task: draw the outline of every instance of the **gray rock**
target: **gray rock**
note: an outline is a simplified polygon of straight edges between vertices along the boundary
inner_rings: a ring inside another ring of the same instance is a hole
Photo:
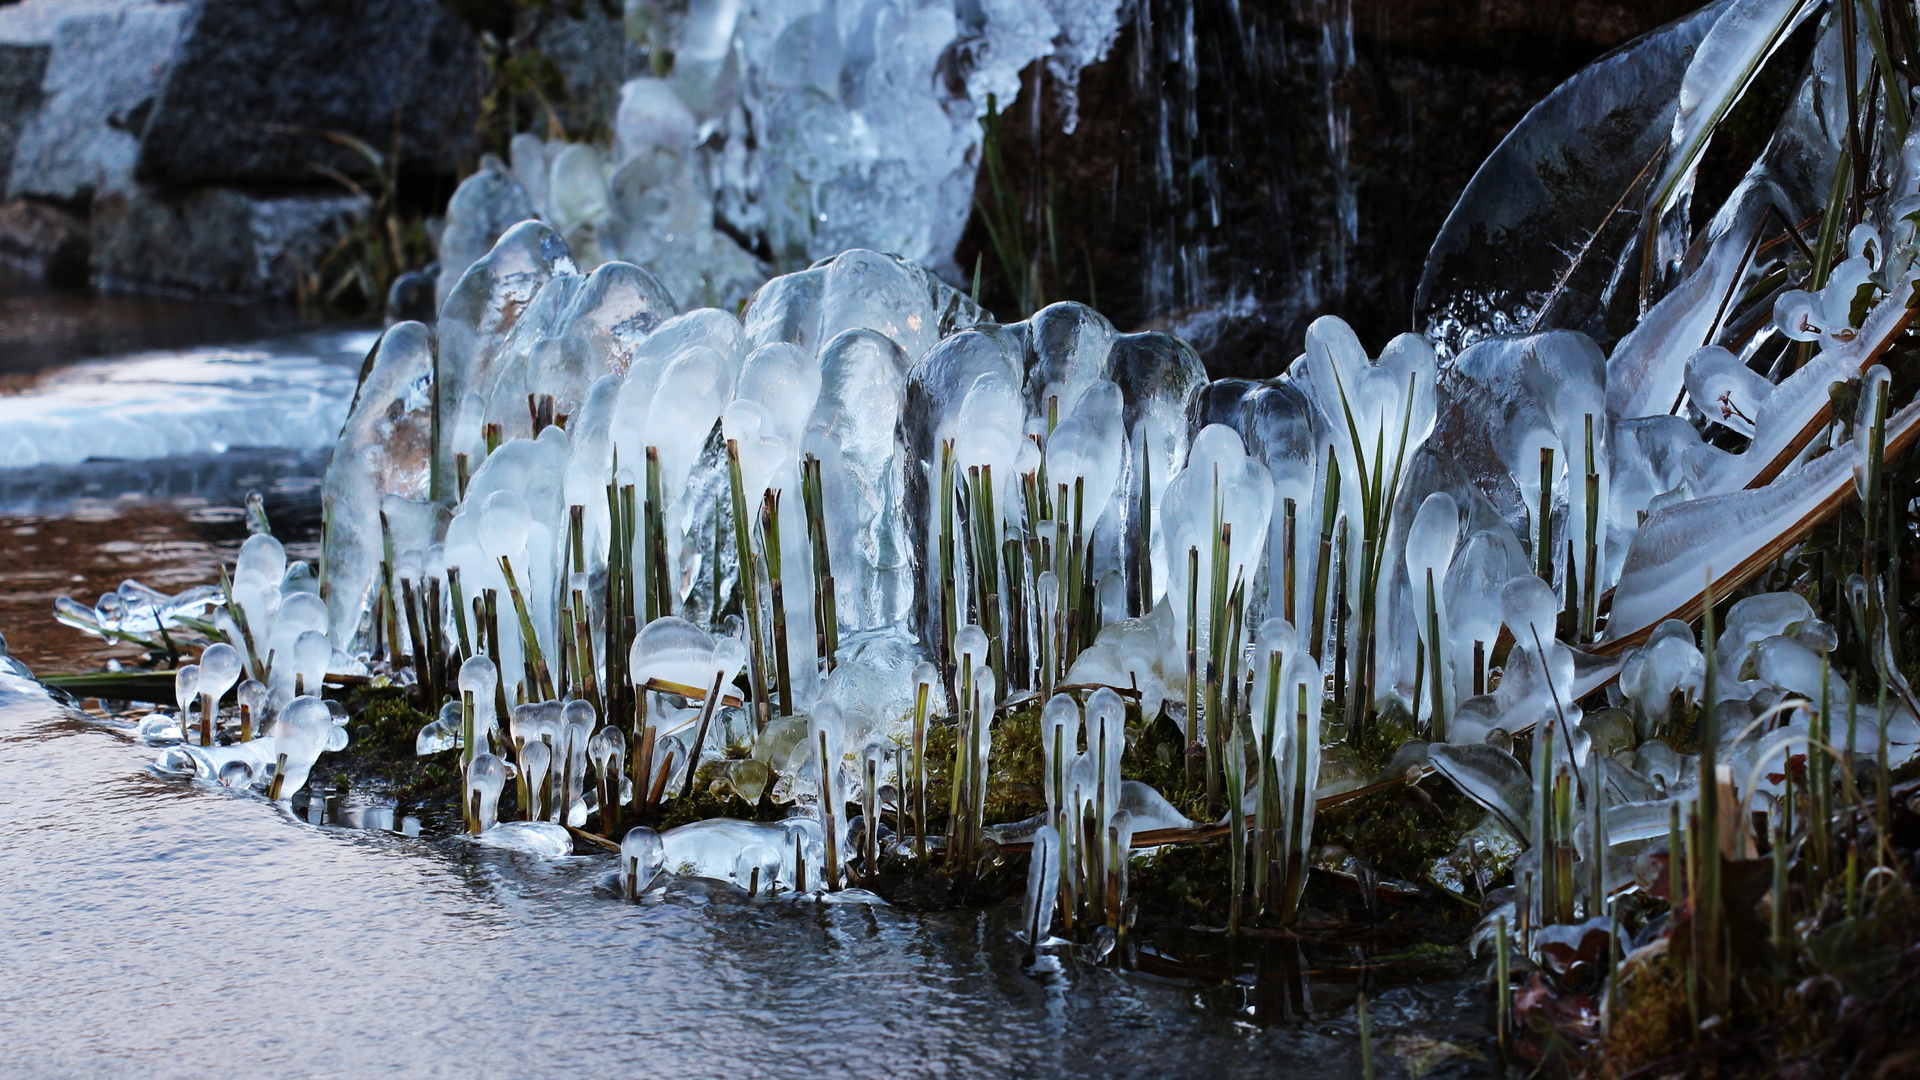
[[[139,152],[141,129],[192,24],[193,6],[176,0],[27,0],[0,10],[0,165],[6,165],[8,197],[32,196],[73,201],[127,185]]]
[[[4,194],[4,189],[20,134],[37,112],[42,101],[41,86],[51,50],[50,43],[6,36],[10,28],[5,16],[26,6],[21,5],[10,9],[0,9],[0,194]]]
[[[0,258],[34,271],[51,283],[64,286],[83,286],[88,278],[89,246],[88,222],[59,207],[32,200],[17,200],[0,207]]]
[[[359,197],[341,195],[261,197],[226,188],[205,188],[167,197],[145,187],[111,193],[94,199],[92,215],[91,271],[100,285],[229,297],[286,297],[298,295],[302,282],[326,251],[366,213],[367,203]]]
[[[362,139],[386,156],[397,150],[400,166],[454,174],[476,156],[475,116],[483,69],[473,33],[436,0],[202,0],[195,28],[181,50],[146,127],[136,167],[140,180],[165,185],[247,181],[312,182],[316,165],[362,176],[367,164],[357,153],[325,136],[334,132]]]

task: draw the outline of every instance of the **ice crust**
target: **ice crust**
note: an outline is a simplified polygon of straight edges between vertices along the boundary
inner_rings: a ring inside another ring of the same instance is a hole
[[[1309,621],[1319,535],[1328,520],[1354,557],[1364,499],[1391,503],[1374,622],[1377,701],[1398,696],[1424,720],[1435,708],[1430,693],[1412,701],[1418,652],[1441,658],[1440,713],[1464,712],[1459,738],[1474,743],[1492,727],[1525,728],[1581,685],[1548,620],[1526,619],[1545,653],[1526,640],[1494,709],[1467,701],[1488,677],[1490,646],[1510,617],[1497,599],[1510,578],[1532,574],[1544,528],[1551,577],[1533,585],[1547,611],[1618,585],[1606,634],[1617,638],[1668,615],[1664,592],[1687,591],[1672,567],[1698,557],[1699,525],[1671,526],[1674,515],[1720,513],[1705,496],[1737,486],[1802,414],[1820,370],[1844,371],[1852,339],[1834,341],[1806,374],[1764,392],[1713,353],[1692,363],[1696,389],[1752,418],[1753,448],[1733,456],[1706,445],[1682,420],[1610,413],[1608,361],[1586,338],[1566,331],[1480,341],[1439,372],[1432,349],[1408,335],[1371,358],[1337,319],[1316,322],[1293,372],[1265,382],[1208,381],[1189,350],[1162,335],[1118,335],[1095,311],[1058,304],[1017,325],[998,326],[914,263],[859,250],[766,283],[737,318],[710,308],[674,317],[644,270],[606,262],[593,277],[630,283],[621,304],[583,302],[585,279],[557,232],[529,222],[515,227],[465,275],[447,303],[435,392],[443,410],[439,500],[455,452],[480,462],[446,535],[447,561],[490,583],[473,499],[509,489],[527,503],[526,558],[535,612],[549,618],[557,599],[559,522],[569,501],[586,508],[590,552],[605,541],[605,479],[638,484],[648,446],[660,462],[676,608],[699,614],[716,585],[731,589],[739,568],[712,559],[727,513],[723,442],[737,446],[750,506],[764,488],[795,501],[799,456],[818,457],[842,641],[869,633],[932,641],[940,572],[934,532],[942,448],[951,445],[956,475],[987,474],[1006,536],[1053,526],[1028,520],[1017,477],[1044,466],[1049,482],[1080,488],[1090,581],[1100,581],[1102,620],[1120,619],[1071,665],[1074,678],[1139,687],[1156,698],[1182,693],[1187,550],[1199,553],[1201,587],[1210,581],[1215,512],[1229,533],[1226,578],[1300,634]],[[1722,496],[1757,521],[1779,520],[1780,504],[1819,501],[1818,461],[1795,480]],[[810,550],[790,509],[777,544],[789,569],[789,612],[809,617]],[[533,387],[579,406],[571,427],[526,439],[524,396]],[[1575,549],[1587,531],[1589,472],[1597,502],[1595,582]],[[804,633],[789,639],[791,667],[811,674],[820,662]],[[1164,609],[1125,646],[1129,611]],[[562,342],[583,342],[588,320],[603,331],[571,361]],[[1151,473],[1151,521],[1138,521],[1143,474]],[[1330,590],[1356,582],[1352,565],[1335,561]],[[478,438],[489,423],[507,440],[491,457]],[[1323,505],[1333,469],[1344,478],[1339,506]],[[1428,574],[1441,640],[1427,641]],[[1034,585],[1044,607],[1060,585],[1049,572]],[[1553,451],[1550,487],[1541,489],[1541,450]],[[1139,596],[1143,542],[1154,589]],[[869,683],[858,665],[839,681],[849,690]],[[803,674],[803,696],[836,690]],[[1868,333],[1892,309],[1884,302],[1867,315]],[[955,589],[964,596],[973,570],[961,564]],[[1687,543],[1676,551],[1657,542],[1671,531]],[[1291,507],[1291,550],[1279,526]],[[1203,603],[1199,642],[1212,634]]]
[[[361,645],[380,551],[401,580],[420,584],[458,567],[468,593],[520,591],[541,653],[559,656],[558,610],[576,594],[603,628],[609,490],[659,479],[666,570],[637,576],[638,599],[661,612],[633,644],[630,673],[699,692],[740,672],[772,598],[764,579],[737,621],[718,616],[748,574],[731,540],[737,526],[780,560],[789,625],[813,622],[814,551],[799,504],[803,460],[817,461],[839,654],[816,656],[821,635],[788,633],[795,746],[764,758],[781,797],[814,800],[836,844],[853,839],[841,814],[873,741],[903,738],[917,668],[944,665],[938,696],[987,717],[1007,694],[1041,687],[1007,658],[1048,648],[1067,613],[1093,620],[1056,669],[1088,699],[1048,729],[1079,734],[1049,765],[1051,806],[1083,801],[1114,828],[1157,817],[1144,802],[1123,820],[1112,719],[1122,690],[1150,708],[1200,698],[1188,681],[1187,643],[1251,681],[1255,701],[1291,703],[1307,687],[1309,723],[1255,734],[1278,765],[1306,762],[1316,792],[1366,781],[1335,759],[1322,776],[1318,730],[1324,676],[1408,711],[1436,742],[1419,754],[1516,826],[1526,817],[1506,739],[1537,730],[1535,774],[1606,758],[1617,788],[1639,804],[1686,783],[1684,767],[1616,755],[1666,724],[1672,700],[1699,697],[1711,663],[1721,708],[1755,715],[1810,694],[1830,629],[1782,599],[1735,609],[1713,658],[1673,623],[1711,581],[1779,553],[1770,544],[1856,486],[1858,447],[1791,455],[1838,381],[1856,376],[1903,322],[1916,259],[1911,227],[1863,225],[1825,291],[1780,299],[1774,332],[1816,346],[1809,361],[1775,385],[1749,366],[1750,352],[1674,345],[1708,338],[1704,300],[1736,286],[1768,192],[1797,198],[1789,151],[1825,136],[1789,125],[1702,236],[1706,248],[1611,355],[1570,330],[1479,339],[1446,363],[1412,334],[1371,355],[1339,319],[1315,321],[1290,371],[1271,380],[1209,380],[1190,348],[1162,334],[1120,334],[1095,311],[1063,303],[1002,326],[914,259],[847,246],[835,182],[880,184],[851,220],[882,231],[901,225],[884,200],[918,190],[885,156],[921,143],[883,138],[922,99],[896,92],[883,119],[873,88],[919,63],[912,48],[865,53],[889,34],[911,46],[977,35],[966,100],[1001,93],[999,62],[1077,49],[1099,30],[1079,12],[1009,2],[980,12],[977,25],[850,24],[842,12],[710,3],[637,28],[681,46],[673,75],[626,86],[612,150],[516,139],[511,166],[492,163],[456,198],[455,247],[500,234],[468,267],[453,262],[436,344],[415,324],[387,331],[328,472],[328,631],[345,652]],[[234,583],[255,658],[288,655],[304,680],[313,602],[282,599],[285,558],[252,543]],[[771,264],[730,277],[718,231],[747,189],[806,194],[758,199]],[[556,726],[549,766],[566,779],[557,818],[582,814],[587,732]],[[699,710],[705,755],[755,735],[732,706]],[[716,878],[775,865],[746,849],[770,836],[683,861]],[[1224,594],[1237,589],[1251,654],[1213,657]],[[661,748],[689,747],[693,706],[661,700]],[[511,700],[527,692],[518,635],[504,635],[498,675]],[[1780,6],[1732,4],[1708,38],[1738,53],[1739,20]],[[1621,706],[1583,714],[1574,702],[1617,673]],[[738,121],[778,118],[752,155],[731,141]],[[1724,79],[1703,67],[1679,89],[1683,114]],[[1624,660],[1596,659],[1568,642],[1642,640]],[[580,506],[585,565],[570,566],[565,522]],[[68,617],[104,632],[123,600]],[[780,534],[759,537],[762,497],[782,505]],[[1750,443],[1731,453],[1700,437],[1713,424]],[[734,522],[729,458],[753,521]],[[1896,438],[1920,420],[1913,405],[1888,419]],[[1514,641],[1495,686],[1492,654],[1504,635]],[[874,244],[925,258],[928,248],[888,237]],[[983,755],[995,732],[982,723],[966,752]],[[1789,117],[1823,119],[1816,94]],[[938,171],[942,156],[923,151],[911,168]],[[1073,560],[1043,562],[1078,536]],[[271,689],[293,692],[277,662]]]
[[[41,377],[20,393],[0,395],[0,470],[77,464],[92,459],[140,460],[217,453],[244,447],[315,451],[332,446],[353,394],[356,367],[373,343],[373,336],[359,331],[303,336],[244,348],[203,348],[73,364]]]

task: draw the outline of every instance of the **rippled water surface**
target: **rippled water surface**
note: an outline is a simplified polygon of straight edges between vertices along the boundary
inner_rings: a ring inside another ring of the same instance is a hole
[[[917,916],[877,906],[751,901],[727,887],[676,881],[657,899],[633,907],[595,893],[610,858],[581,857],[545,863],[464,843],[308,825],[277,806],[211,786],[162,780],[143,770],[153,754],[111,724],[56,705],[31,684],[0,675],[0,972],[0,1038],[10,1048],[0,1074],[39,1076],[374,1075],[504,1077],[563,1075],[980,1076],[1357,1075],[1351,1010],[1293,1026],[1259,1027],[1239,1014],[1236,990],[1174,985],[1071,961],[1055,973],[1021,973],[1011,910]],[[1462,982],[1381,990],[1371,1012],[1383,1077],[1438,1056],[1442,1076],[1486,1067],[1459,1055],[1479,1045],[1477,996]]]

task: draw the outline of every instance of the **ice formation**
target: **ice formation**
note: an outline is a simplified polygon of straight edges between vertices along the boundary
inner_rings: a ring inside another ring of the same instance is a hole
[[[181,716],[152,722],[149,743],[186,743],[192,705],[248,673],[270,736],[168,750],[184,772],[295,783],[336,738],[312,692],[330,671],[383,664],[455,699],[418,736],[421,753],[460,752],[467,828],[483,844],[556,854],[596,814],[603,830],[701,790],[793,806],[778,824],[716,819],[623,834],[619,880],[630,899],[670,872],[761,891],[839,889],[850,866],[936,845],[967,866],[992,842],[1033,848],[1022,932],[1040,946],[1055,924],[1092,913],[1121,928],[1131,848],[1195,827],[1150,786],[1121,778],[1128,719],[1168,717],[1203,754],[1208,803],[1253,879],[1234,893],[1296,913],[1321,801],[1437,771],[1521,845],[1519,906],[1536,928],[1595,913],[1672,823],[1728,799],[1771,807],[1792,771],[1780,763],[1835,745],[1904,762],[1920,748],[1920,717],[1891,657],[1884,599],[1857,575],[1845,592],[1888,693],[1858,701],[1829,658],[1840,637],[1801,596],[1749,583],[1843,500],[1871,496],[1886,450],[1920,440],[1920,404],[1899,404],[1876,358],[1906,326],[1916,281],[1920,131],[1887,155],[1888,184],[1820,287],[1784,291],[1731,336],[1711,309],[1764,271],[1748,261],[1769,198],[1794,201],[1787,151],[1830,162],[1839,138],[1822,88],[1836,64],[1830,27],[1779,138],[1714,219],[1611,354],[1576,330],[1449,334],[1445,353],[1409,333],[1372,356],[1340,319],[1317,320],[1286,375],[1209,381],[1192,349],[1163,333],[1121,334],[1093,309],[1065,302],[1003,326],[919,261],[847,245],[839,202],[893,161],[833,140],[880,131],[873,80],[919,53],[867,54],[886,33],[947,41],[887,7],[853,36],[842,13],[695,6],[680,24],[641,27],[682,44],[674,77],[629,84],[613,152],[523,140],[455,197],[445,288],[438,338],[416,323],[389,328],[354,401],[326,480],[325,603],[270,536],[248,540],[228,591],[167,598],[124,587],[91,609],[65,601],[60,617],[107,637],[181,626],[228,639],[178,675]],[[1676,92],[1667,193],[1688,188],[1703,104],[1795,5],[1728,4]],[[1037,712],[1045,813],[1015,824],[986,820],[995,751],[1009,709]],[[1015,6],[983,17],[987,42],[967,93],[998,87],[995,64],[1057,48],[1064,19]],[[952,726],[947,835],[906,835],[910,791],[923,807],[928,725]],[[813,264],[769,279],[718,231],[751,172],[777,266]],[[805,164],[773,137],[743,163],[733,134],[760,109],[812,140]],[[1389,716],[1417,733],[1373,776],[1343,750]],[[877,141],[922,155],[892,191],[937,181],[952,161],[914,141]],[[946,233],[900,242],[888,208],[855,213],[892,247],[924,256]],[[1746,590],[1705,640],[1687,622],[1736,585]],[[1687,759],[1664,740],[1696,705],[1706,738]],[[1858,385],[1858,413],[1826,423],[1834,383]],[[524,822],[496,822],[510,761]],[[1759,349],[1787,347],[1797,359],[1762,376]]]
[[[1625,666],[1626,727],[1574,704],[1621,666],[1597,655],[1633,645],[1723,577],[1851,485],[1854,454],[1784,462],[1825,378],[1846,376],[1889,333],[1912,266],[1910,228],[1854,238],[1875,299],[1837,330],[1833,306],[1783,304],[1782,332],[1818,343],[1814,359],[1776,387],[1724,349],[1622,362],[1568,331],[1480,340],[1443,365],[1423,339],[1404,335],[1372,358],[1338,319],[1317,321],[1290,373],[1265,382],[1207,381],[1189,349],[1159,334],[1119,335],[1095,311],[1064,303],[1003,327],[914,262],[855,250],[763,284],[738,318],[709,308],[682,314],[648,270],[577,254],[554,228],[517,224],[450,289],[437,358],[416,329],[391,329],[330,474],[329,575],[355,589],[332,623],[336,642],[376,636],[376,553],[388,547],[411,594],[440,596],[430,637],[455,637],[454,596],[465,621],[498,620],[501,689],[510,702],[610,691],[615,679],[658,699],[626,741],[636,754],[643,735],[679,787],[734,738],[756,741],[805,716],[803,751],[771,755],[797,777],[784,791],[826,806],[822,840],[832,862],[853,857],[843,806],[863,788],[867,740],[908,734],[911,666],[931,662],[963,731],[960,772],[973,785],[986,767],[999,703],[1022,693],[1083,688],[1046,706],[1048,800],[1064,864],[1087,860],[1062,815],[1080,799],[1104,822],[1122,809],[1110,736],[1118,693],[1173,714],[1225,762],[1222,683],[1245,680],[1273,725],[1253,732],[1273,761],[1240,783],[1274,785],[1254,809],[1310,824],[1311,792],[1353,783],[1320,775],[1320,713],[1328,689],[1349,729],[1397,703],[1436,741],[1430,762],[1518,829],[1531,806],[1500,738],[1546,725],[1559,730],[1557,761],[1582,769],[1600,732],[1635,745],[1663,725],[1672,693],[1698,692],[1685,641],[1661,632]],[[1689,389],[1704,420],[1751,438],[1745,453],[1723,452],[1681,419],[1636,414],[1616,380]],[[517,170],[553,207],[603,205],[565,185],[597,173],[570,147],[543,174]],[[359,417],[415,417],[428,399],[442,419],[432,447],[402,429],[384,439]],[[1804,690],[1806,658],[1782,645],[1767,649],[1763,678]],[[418,378],[378,377],[386,357],[437,377],[424,400]],[[703,697],[715,686],[745,703],[744,728]],[[667,99],[657,87],[628,88],[633,117]],[[631,638],[607,627],[619,609],[636,619]],[[733,861],[682,860],[727,878]],[[691,127],[650,121],[647,139]],[[1700,525],[1744,521],[1729,537]],[[555,743],[550,771],[574,752]],[[607,641],[631,642],[611,663]]]
[[[952,8],[893,0],[865,5],[799,0],[698,0],[686,5],[627,0],[627,27],[655,56],[671,56],[669,69],[623,85],[609,147],[517,135],[508,162],[489,157],[452,198],[441,248],[440,300],[509,226],[536,215],[564,237],[583,270],[617,259],[645,267],[681,305],[738,308],[772,272],[797,269],[857,247],[898,253],[957,280],[951,258],[971,209],[982,134],[978,121],[992,101],[1008,108],[1022,92],[1022,71],[1038,59],[1070,102],[1082,68],[1105,57],[1123,15],[1119,0],[1022,0]]]

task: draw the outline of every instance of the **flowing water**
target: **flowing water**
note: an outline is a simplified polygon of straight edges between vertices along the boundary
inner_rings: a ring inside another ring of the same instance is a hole
[[[460,839],[314,823],[256,797],[156,776],[127,724],[56,702],[34,683],[0,674],[0,1037],[9,1047],[0,1076],[200,1076],[208,1074],[527,1076],[563,1073],[957,1076],[1357,1075],[1355,952],[1340,966],[1295,963],[1286,977],[1257,978],[1251,961],[1200,972],[1159,956],[1147,975],[1066,956],[1023,971],[1015,907],[926,915],[860,903],[754,901],[728,886],[680,879],[637,906],[615,901],[601,884],[611,857],[542,860],[474,847]],[[257,489],[292,555],[312,558],[322,454],[292,442],[274,451],[236,448],[145,460],[0,470],[0,625],[16,657],[38,671],[91,670],[134,651],[104,646],[51,621],[51,599],[63,592],[88,600],[129,576],[170,591],[215,578],[245,535],[243,497]],[[1479,987],[1462,980],[1373,987],[1371,1018],[1378,1075],[1481,1075],[1490,1071]],[[224,385],[299,396],[317,416],[344,406],[359,337],[304,334],[244,348],[137,354],[88,365],[96,386],[159,364],[224,365]],[[313,805],[317,822],[380,822],[378,808]],[[26,391],[57,397],[81,377],[70,367],[39,374]],[[188,381],[174,392],[188,405],[206,390]]]
[[[729,887],[682,880],[635,906],[597,891],[610,856],[542,861],[447,840],[309,824],[261,799],[154,777],[143,768],[153,754],[116,725],[56,704],[32,684],[0,675],[0,872],[8,899],[0,908],[0,1034],[11,1048],[2,1075],[204,1076],[215,1067],[265,1075],[533,1076],[563,1073],[954,1076],[1358,1075],[1350,984],[1315,987],[1317,1018],[1290,1025],[1258,1026],[1250,985],[1191,986],[1069,961],[1060,970],[1022,973],[1013,908],[922,916],[864,904],[755,902]],[[1461,981],[1380,989],[1370,1007],[1380,1076],[1438,1057],[1447,1076],[1481,1073],[1477,988]]]

